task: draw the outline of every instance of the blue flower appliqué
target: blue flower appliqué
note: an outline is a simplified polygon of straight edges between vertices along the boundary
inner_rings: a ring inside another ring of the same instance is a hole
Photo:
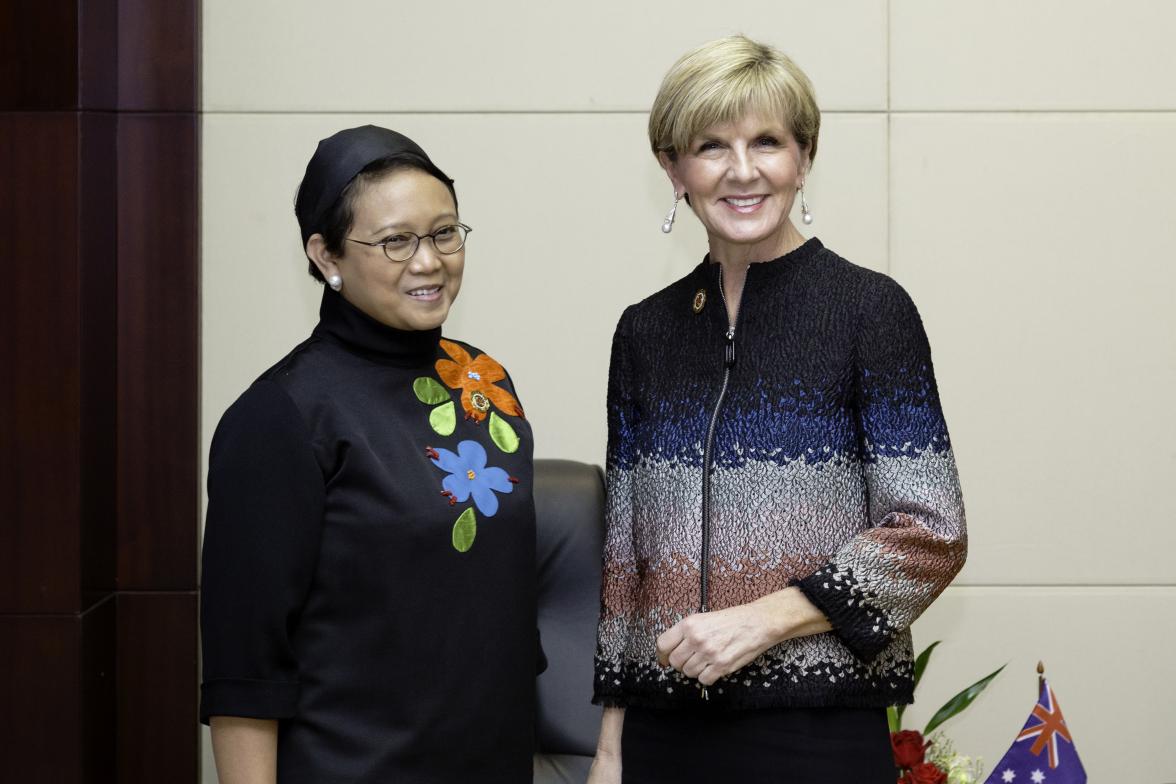
[[[442,482],[443,488],[454,502],[464,502],[472,496],[475,506],[482,515],[490,517],[496,514],[499,504],[496,493],[510,493],[514,489],[508,472],[500,468],[487,466],[487,452],[477,441],[465,440],[458,444],[457,453],[441,448],[435,450],[437,455],[431,461],[448,474]]]

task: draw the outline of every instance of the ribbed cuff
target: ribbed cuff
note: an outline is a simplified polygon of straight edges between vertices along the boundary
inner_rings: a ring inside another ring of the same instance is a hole
[[[608,694],[594,693],[592,700],[592,704],[607,708],[626,708],[629,703],[628,698],[622,694]]]
[[[848,569],[838,570],[832,563],[802,579],[791,582],[829,619],[833,632],[848,649],[863,663],[869,664],[889,645],[895,633],[894,628],[879,609],[870,605],[864,591]]]
[[[211,716],[229,716],[264,719],[280,719],[293,717],[296,713],[299,693],[299,684],[295,682],[269,681],[245,679],[220,679],[203,683],[201,689],[200,720],[207,725]]]
[[[604,673],[598,668],[594,673],[594,686],[592,703],[606,708],[626,708],[630,699],[623,685],[614,681],[618,678],[610,666]]]

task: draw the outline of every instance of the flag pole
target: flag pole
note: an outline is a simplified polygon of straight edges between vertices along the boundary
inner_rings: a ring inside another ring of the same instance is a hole
[[[1040,694],[1041,689],[1044,683],[1044,667],[1043,662],[1039,660],[1037,665],[1038,681],[1038,693]]]

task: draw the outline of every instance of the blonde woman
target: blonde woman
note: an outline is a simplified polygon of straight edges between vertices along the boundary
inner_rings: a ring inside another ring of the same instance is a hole
[[[818,147],[820,119],[812,85],[794,62],[770,47],[736,35],[712,42],[682,57],[665,77],[648,121],[651,147],[673,186],[674,203],[662,230],[671,231],[682,199],[707,231],[709,252],[685,277],[624,311],[614,335],[608,393],[608,522],[594,698],[606,707],[591,782],[683,782],[744,781],[892,784],[894,777],[884,706],[912,700],[911,626],[965,563],[966,537],[958,481],[922,324],[912,301],[893,279],[854,265],[800,232],[791,216],[798,205],[803,225],[813,222],[803,188]]]

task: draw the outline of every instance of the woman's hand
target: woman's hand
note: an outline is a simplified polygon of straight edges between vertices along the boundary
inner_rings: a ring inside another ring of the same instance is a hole
[[[794,586],[763,597],[751,603],[720,610],[687,616],[661,635],[657,641],[658,661],[663,666],[669,666],[707,686],[745,666],[769,648],[787,639],[824,632],[832,628],[825,616]]]

